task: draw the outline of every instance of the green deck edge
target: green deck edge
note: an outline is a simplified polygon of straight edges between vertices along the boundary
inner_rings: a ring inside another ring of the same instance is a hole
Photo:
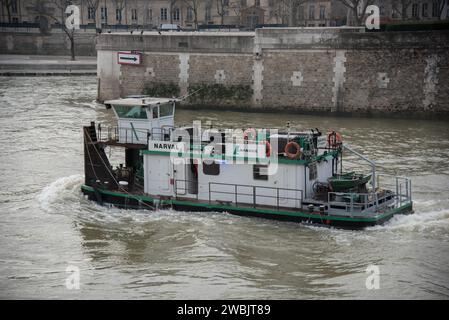
[[[206,208],[212,211],[215,209],[226,210],[236,210],[244,212],[248,212],[286,216],[298,217],[312,219],[318,218],[317,215],[312,215],[302,212],[291,212],[279,210],[260,209],[254,208],[246,208],[233,206],[213,204],[201,203],[179,200],[170,199],[168,200],[160,200],[160,204],[165,204],[169,205],[174,204]],[[409,202],[400,207],[396,208],[385,213],[374,217],[366,218],[354,217],[356,218],[335,216],[322,216],[323,220],[345,221],[360,222],[376,222],[383,219],[388,218],[398,213],[410,210],[412,209],[412,202]],[[110,195],[119,197],[135,199],[141,201],[149,201],[159,200],[148,196],[127,194],[98,189],[98,191],[106,195]],[[85,191],[94,192],[94,188],[82,184],[81,189]]]

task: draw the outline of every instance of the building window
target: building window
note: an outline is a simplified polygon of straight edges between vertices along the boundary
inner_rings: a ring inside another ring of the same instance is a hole
[[[315,7],[314,5],[310,5],[309,8],[309,18],[310,20],[314,20],[315,18]]]
[[[241,7],[246,7],[247,5],[247,0],[240,0],[240,3]]]
[[[203,161],[203,173],[206,175],[219,175],[220,173],[220,164],[212,160],[205,160],[207,161]]]
[[[255,6],[260,6],[260,0],[255,0]]]
[[[299,20],[305,20],[304,7],[305,6],[300,6],[298,10],[298,12]]]
[[[379,12],[380,16],[385,16],[385,7],[384,6],[380,6],[379,8]]]
[[[253,165],[253,176],[254,180],[263,180],[267,181],[268,179],[268,165]]]
[[[228,7],[229,5],[229,0],[223,0],[223,7]]]
[[[438,17],[439,15],[439,6],[438,1],[433,1],[432,8],[432,16],[434,17]]]
[[[193,9],[192,7],[188,7],[187,10],[187,21],[192,21],[193,19]]]
[[[179,8],[175,8],[173,14],[173,20],[175,21],[179,21],[180,19],[180,10]]]
[[[415,3],[412,6],[412,17],[417,18],[419,17],[419,4]]]
[[[10,9],[12,14],[16,14],[18,13],[17,4],[17,0],[11,0],[10,5]]]
[[[427,3],[423,3],[422,6],[422,17],[427,17],[428,15],[428,5]]]
[[[116,9],[116,20],[120,22],[122,19],[122,10],[120,9]]]
[[[325,6],[320,6],[320,18],[321,20],[325,20],[326,19],[325,12],[325,8],[326,10]]]
[[[167,8],[161,8],[160,11],[160,16],[161,20],[166,21],[168,16],[167,13]]]
[[[95,8],[93,7],[89,7],[88,10],[88,19],[93,20],[95,20]]]
[[[132,9],[131,12],[131,18],[133,21],[137,21],[138,20],[137,13],[137,9]]]
[[[211,20],[211,7],[207,6],[205,9],[205,17],[206,23]]]
[[[18,17],[12,17],[12,23],[19,23],[19,21]]]
[[[103,22],[107,22],[108,17],[107,8],[108,7],[101,7],[101,18]]]
[[[152,9],[148,9],[147,12],[147,19],[148,21],[152,21]]]

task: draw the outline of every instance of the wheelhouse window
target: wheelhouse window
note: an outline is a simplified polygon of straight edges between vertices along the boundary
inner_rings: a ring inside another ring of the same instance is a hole
[[[267,181],[268,179],[268,165],[253,165],[253,176],[254,180],[263,180]]]
[[[174,115],[173,114],[173,105],[170,103],[166,103],[168,104],[164,104],[160,105],[160,117],[165,117]]]
[[[147,115],[145,110],[140,106],[115,106],[113,107],[116,113],[119,118],[144,119],[147,119]]]
[[[160,107],[157,106],[153,107],[152,112],[152,118],[155,119],[159,118],[159,108]]]

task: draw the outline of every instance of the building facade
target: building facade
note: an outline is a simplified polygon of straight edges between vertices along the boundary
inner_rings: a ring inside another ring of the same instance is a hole
[[[37,8],[43,8],[60,21],[64,18],[63,9],[70,3],[80,6],[80,24],[99,28],[133,26],[145,28],[152,28],[164,24],[176,24],[187,29],[193,29],[206,25],[211,26],[215,25],[238,26],[251,29],[261,25],[308,26],[327,26],[332,25],[331,6],[332,0],[313,1],[297,0],[82,0],[72,1],[58,0],[54,1],[44,0],[2,0],[0,10],[0,22],[7,23],[37,23],[41,17]]]
[[[341,0],[76,0],[72,1],[62,0],[1,0],[0,13],[0,22],[7,23],[35,23],[40,21],[44,18],[40,12],[45,11],[56,19],[49,18],[52,25],[57,20],[61,23],[65,16],[64,10],[68,4],[78,5],[80,9],[80,24],[84,26],[90,26],[94,28],[125,28],[130,27],[153,28],[163,24],[176,24],[186,29],[193,29],[211,26],[235,26],[251,29],[261,25],[276,25],[310,27],[323,27],[345,25],[353,25],[355,20],[351,18],[352,11],[342,4]],[[449,17],[449,0],[364,0],[379,6],[381,15],[384,20],[419,20],[423,21],[445,19]],[[362,1],[359,10],[360,12],[364,4]]]

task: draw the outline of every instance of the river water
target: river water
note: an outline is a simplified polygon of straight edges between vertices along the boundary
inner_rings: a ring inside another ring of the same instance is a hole
[[[407,175],[413,179],[415,215],[397,216],[385,225],[361,231],[347,231],[235,216],[212,212],[202,213],[167,211],[152,212],[111,209],[99,206],[85,199],[79,191],[83,178],[82,126],[93,120],[113,123],[112,111],[94,102],[97,90],[95,77],[63,77],[37,78],[9,77],[0,80],[0,162],[2,166],[0,180],[0,298],[49,298],[88,299],[92,298],[183,299],[255,298],[259,299],[422,298],[449,298],[449,126],[447,122],[415,120],[344,118],[273,114],[177,110],[176,120],[185,123],[194,120],[210,121],[224,127],[283,127],[288,120],[294,128],[304,129],[318,127],[323,130],[336,129],[342,133],[345,141],[377,162],[379,168],[387,173]],[[379,288],[370,290],[366,287],[367,268],[373,265],[379,269]],[[70,290],[66,287],[67,267],[80,271],[80,287]]]

